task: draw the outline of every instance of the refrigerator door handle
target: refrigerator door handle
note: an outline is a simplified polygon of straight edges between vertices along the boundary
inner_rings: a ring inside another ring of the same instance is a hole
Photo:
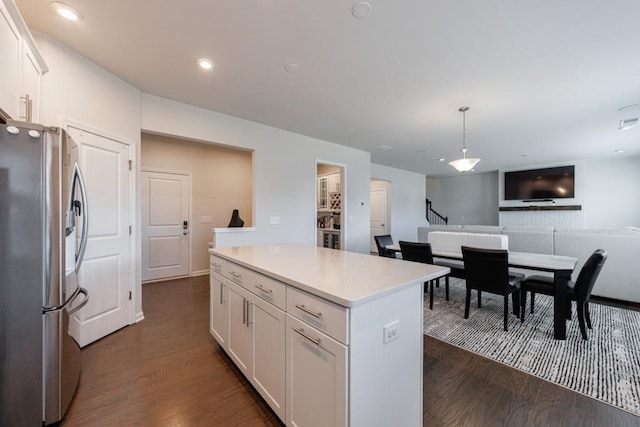
[[[86,305],[89,300],[89,295],[88,291],[84,288],[80,287],[76,295],[70,302],[72,302],[80,295],[78,294],[83,294],[84,296],[83,300],[76,306],[69,308],[67,308],[68,315],[70,316],[79,310]]]
[[[80,293],[87,295],[87,291],[84,288],[78,287],[75,291],[70,298],[69,298],[62,304],[58,306],[53,306],[43,307],[43,314],[44,314],[56,311],[60,311],[64,309],[74,300],[75,300]]]
[[[86,248],[88,236],[89,216],[89,212],[87,204],[86,188],[82,174],[77,163],[74,166],[73,175],[74,173],[73,183],[78,182],[80,189],[81,202],[84,207],[84,213],[82,216],[83,220],[82,233],[79,249],[76,255],[75,271],[79,272],[84,256]],[[72,210],[77,209],[77,204],[72,199]]]

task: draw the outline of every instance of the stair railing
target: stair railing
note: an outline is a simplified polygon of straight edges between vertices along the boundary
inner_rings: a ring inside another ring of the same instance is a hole
[[[426,218],[431,225],[448,225],[448,218],[433,210],[432,206],[432,202],[428,199],[426,199]]]

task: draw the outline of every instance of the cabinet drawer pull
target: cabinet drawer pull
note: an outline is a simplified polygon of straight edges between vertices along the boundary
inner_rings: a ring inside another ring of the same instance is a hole
[[[213,265],[215,269],[219,269],[221,268],[221,264],[214,263],[211,265]]]
[[[238,278],[238,279],[242,277],[242,274],[238,273],[236,273],[233,271],[231,271],[230,274],[235,277]]]
[[[267,289],[265,288],[261,285],[255,285],[256,288],[263,292],[270,294],[274,293],[273,292],[271,289]]]
[[[295,307],[312,316],[319,319],[321,318],[322,314],[321,312],[316,312],[312,311],[307,308],[306,308],[304,304],[296,304]]]
[[[310,336],[305,332],[303,328],[297,329],[298,328],[293,328],[293,330],[302,336],[316,345],[320,346],[321,339],[319,338],[314,338]]]
[[[224,300],[223,302],[223,292],[224,284],[222,283],[220,283],[220,304],[223,304]]]

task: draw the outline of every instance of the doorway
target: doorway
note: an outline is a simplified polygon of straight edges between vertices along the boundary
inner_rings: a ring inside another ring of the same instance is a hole
[[[370,216],[370,253],[377,253],[377,247],[373,236],[391,234],[390,219],[390,206],[389,204],[390,182],[381,180],[372,180],[370,186],[370,205],[371,209]]]
[[[189,213],[191,178],[188,173],[172,172],[142,169],[142,282],[187,276],[190,272],[189,264],[190,256],[190,220]]]
[[[345,192],[345,166],[336,164],[317,161],[316,166],[316,242],[317,246],[343,250],[345,246],[344,236],[345,236],[344,218],[346,218],[345,207],[346,203]]]
[[[83,347],[131,323],[133,303],[132,296],[133,289],[132,268],[132,236],[131,231],[133,203],[131,193],[133,174],[129,166],[132,156],[132,147],[126,143],[76,126],[68,125],[67,130],[69,134],[79,146],[79,162],[87,186],[89,222],[87,246],[83,263],[78,277],[79,283],[89,291],[90,297],[86,306],[71,317],[69,327],[72,336]]]

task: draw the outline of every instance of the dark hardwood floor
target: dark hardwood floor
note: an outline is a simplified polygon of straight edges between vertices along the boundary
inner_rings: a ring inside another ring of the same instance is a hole
[[[190,278],[143,285],[143,308],[145,320],[116,332],[82,350],[83,371],[78,391],[62,426],[280,426],[279,421],[215,342],[209,333],[209,293],[208,276]],[[424,337],[424,426],[640,426],[640,418],[553,384],[429,337]]]
[[[84,348],[82,352],[83,369],[79,387],[73,402],[63,422],[64,426],[281,426],[274,415],[215,342],[209,332],[209,286],[208,275],[194,278],[174,280],[143,285],[143,311],[146,318],[137,324],[124,328]]]

